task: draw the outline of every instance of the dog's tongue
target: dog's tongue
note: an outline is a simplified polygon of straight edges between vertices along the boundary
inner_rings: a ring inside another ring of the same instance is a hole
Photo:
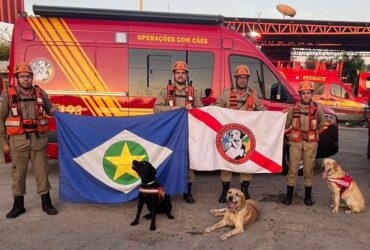
[[[327,172],[325,170],[322,174],[322,178],[325,179],[327,178]]]
[[[227,205],[228,209],[234,209],[235,207],[235,203],[231,202],[228,202]]]

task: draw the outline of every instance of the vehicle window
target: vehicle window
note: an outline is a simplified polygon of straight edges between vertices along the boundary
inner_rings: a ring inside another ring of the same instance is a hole
[[[257,91],[257,95],[259,98],[271,100],[271,90],[276,84],[280,82],[274,73],[261,61],[252,57],[238,56],[234,55],[229,58],[230,71],[232,75],[230,77],[232,78],[233,86],[235,86],[235,77],[233,76],[235,69],[238,65],[243,64],[248,66],[251,74],[248,85]]]
[[[195,88],[201,92],[201,97],[205,97],[207,89],[211,89],[213,75],[214,55],[209,52],[177,51],[163,50],[130,49],[129,52],[129,95],[131,96],[156,97],[164,87],[165,89],[170,79],[173,83],[173,76],[171,68],[176,61],[181,60],[187,62],[189,69],[189,79],[193,84]]]
[[[271,90],[273,85],[279,82],[279,81],[277,78],[265,64],[263,64],[263,77],[265,92],[265,97],[269,97],[264,99],[269,99],[271,95]]]
[[[341,86],[337,84],[333,83],[330,86],[330,91],[331,95],[341,98],[345,99],[349,99],[349,96],[345,89]]]
[[[314,82],[314,88],[313,95],[323,95],[324,93],[325,88],[325,84],[324,83],[320,83],[316,82],[315,84]]]
[[[239,65],[247,65],[249,69],[251,74],[249,79],[248,86],[252,88],[256,91],[257,91],[257,95],[259,98],[263,98],[262,83],[261,66],[262,66],[260,61],[254,58],[243,56],[236,56],[234,55],[229,58],[230,62],[229,62],[232,81],[233,82],[233,86],[235,86],[235,79],[234,75],[236,67]]]
[[[214,57],[212,53],[206,52],[188,52],[189,78],[192,82],[194,86],[201,94],[201,98],[207,97],[210,92],[212,83],[214,68]]]
[[[367,77],[366,80],[365,87],[368,89],[370,89],[370,77]]]

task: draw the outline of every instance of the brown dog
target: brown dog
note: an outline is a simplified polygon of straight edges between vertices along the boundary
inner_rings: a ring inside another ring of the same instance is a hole
[[[349,208],[349,210],[346,210],[345,213],[361,212],[365,210],[365,204],[364,197],[356,182],[350,177],[342,169],[336,162],[335,159],[325,158],[322,165],[324,169],[322,176],[322,178],[326,180],[330,190],[331,190],[333,197],[332,213],[338,213],[339,209],[340,197],[344,200]]]
[[[232,236],[243,233],[244,231],[243,226],[254,222],[258,219],[261,212],[260,207],[256,201],[250,199],[246,200],[242,191],[233,188],[228,190],[227,197],[227,208],[219,209],[211,209],[210,213],[217,217],[223,216],[223,219],[219,222],[210,227],[206,228],[205,231],[206,233],[211,232],[219,228],[227,226],[234,226],[235,228],[227,233],[220,236],[220,240],[225,240]]]

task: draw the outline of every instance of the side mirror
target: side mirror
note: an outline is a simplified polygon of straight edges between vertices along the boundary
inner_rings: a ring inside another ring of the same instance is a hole
[[[1,94],[4,88],[4,84],[1,74],[0,76],[0,94]]]
[[[211,88],[207,88],[203,91],[205,92],[205,97],[203,98],[205,98],[209,97],[212,93],[212,89]]]

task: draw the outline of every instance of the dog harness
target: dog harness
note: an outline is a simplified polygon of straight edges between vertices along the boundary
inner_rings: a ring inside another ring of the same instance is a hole
[[[159,199],[162,200],[164,199],[166,192],[165,194],[165,190],[164,187],[160,186],[162,187],[154,188],[146,188],[140,187],[139,192],[145,194],[158,194]]]
[[[307,141],[308,142],[317,142],[319,137],[317,126],[318,121],[317,120],[317,104],[313,101],[308,112],[304,111],[303,110],[302,112],[298,105],[299,104],[295,104],[293,108],[293,114],[292,127],[290,133],[290,139],[295,142]],[[309,123],[308,130],[306,131],[301,130],[301,116],[308,116],[308,121]]]
[[[353,180],[353,178],[349,176],[346,173],[346,175],[340,178],[328,178],[327,180],[330,182],[334,182],[340,189],[340,195],[342,195],[345,190],[348,189],[348,188]]]

